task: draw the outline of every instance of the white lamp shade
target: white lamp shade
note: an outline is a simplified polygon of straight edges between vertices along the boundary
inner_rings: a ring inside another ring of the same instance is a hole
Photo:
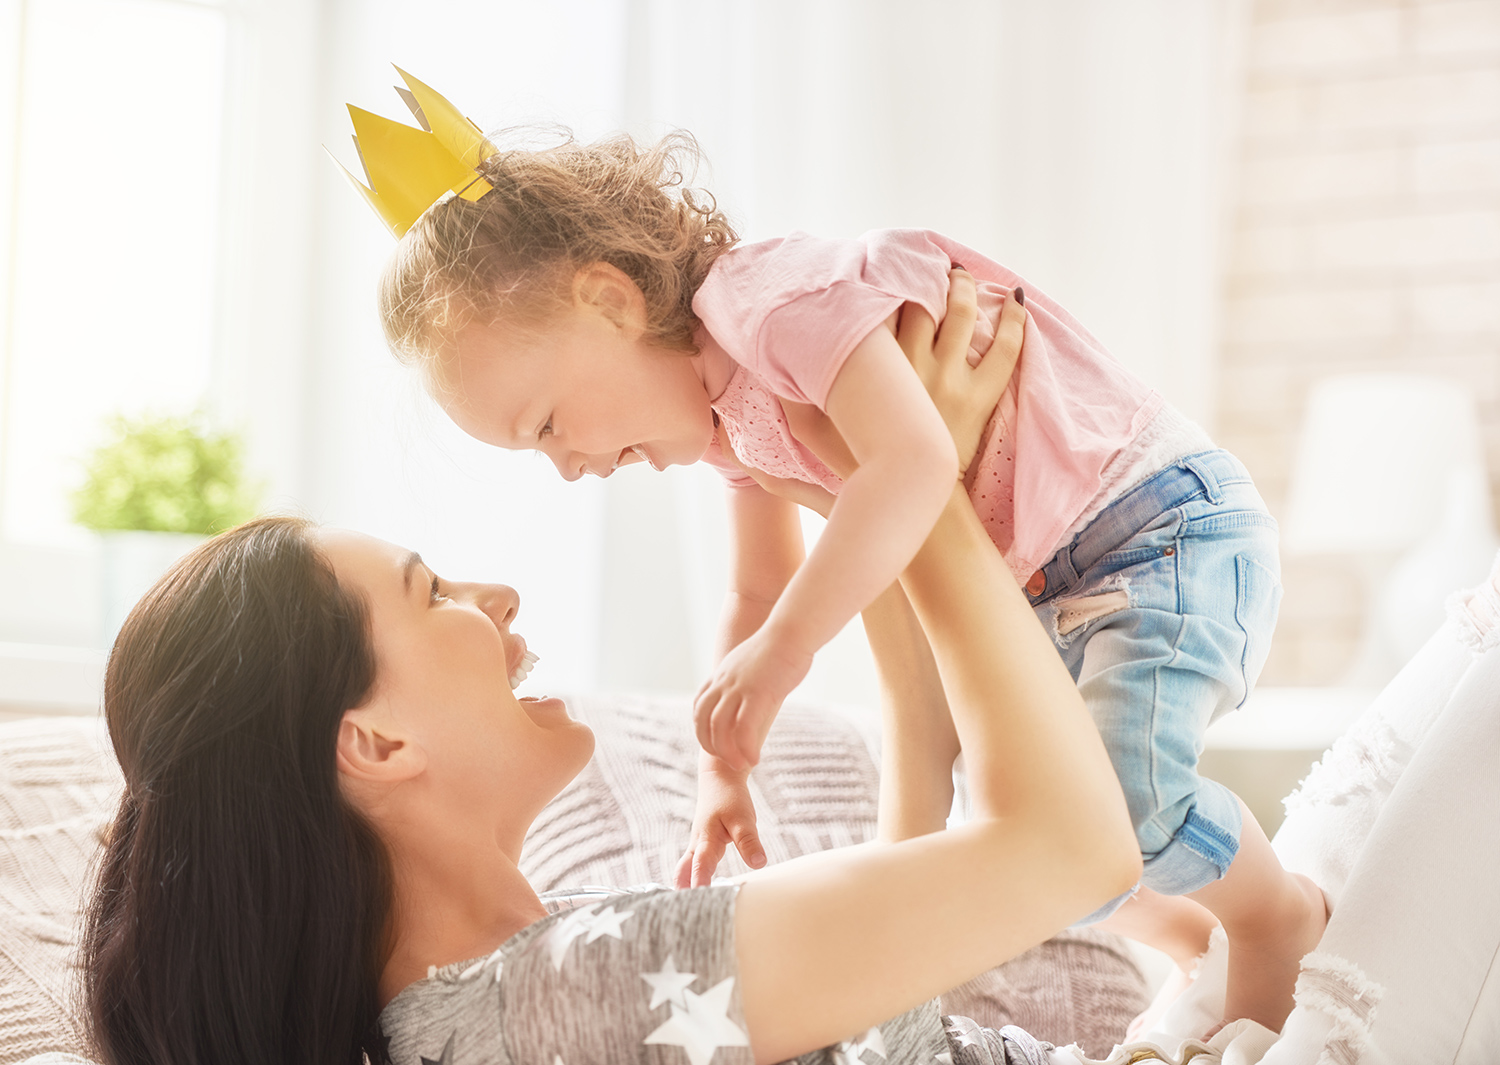
[[[1473,394],[1459,382],[1418,374],[1372,373],[1335,376],[1319,381],[1311,391],[1292,473],[1283,539],[1289,553],[1400,552],[1432,532],[1441,522],[1452,469],[1484,464]]]

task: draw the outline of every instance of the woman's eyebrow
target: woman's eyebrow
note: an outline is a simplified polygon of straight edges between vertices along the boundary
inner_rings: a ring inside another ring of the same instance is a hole
[[[405,591],[409,594],[411,586],[412,574],[416,568],[422,564],[422,558],[418,552],[413,551],[408,554],[403,563],[403,579]]]

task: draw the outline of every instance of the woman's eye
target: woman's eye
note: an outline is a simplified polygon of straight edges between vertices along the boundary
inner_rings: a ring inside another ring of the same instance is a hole
[[[538,431],[538,438],[549,436],[553,434],[553,420],[550,414],[544,425]]]
[[[448,597],[442,593],[440,589],[439,579],[435,574],[431,580],[430,593],[430,601],[435,602]]]

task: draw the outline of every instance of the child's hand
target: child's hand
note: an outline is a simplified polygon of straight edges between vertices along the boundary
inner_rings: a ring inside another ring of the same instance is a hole
[[[1019,286],[1003,306],[992,345],[975,366],[969,362],[969,348],[977,313],[977,293],[972,276],[958,268],[951,272],[947,311],[940,329],[921,308],[909,303],[903,307],[896,337],[948,427],[965,471],[978,449],[984,430],[1011,378],[1021,353],[1026,317],[1023,294]]]
[[[733,843],[745,863],[753,868],[761,868],[767,860],[756,831],[756,817],[747,782],[749,770],[735,771],[715,759],[706,759],[700,766],[698,798],[689,848],[677,865],[675,880],[676,888],[707,886],[729,843]]]
[[[782,701],[808,673],[813,654],[787,647],[785,641],[773,638],[763,627],[724,656],[713,675],[699,691],[694,708],[696,733],[703,750],[723,760],[731,769],[746,770],[759,761],[761,747]]]

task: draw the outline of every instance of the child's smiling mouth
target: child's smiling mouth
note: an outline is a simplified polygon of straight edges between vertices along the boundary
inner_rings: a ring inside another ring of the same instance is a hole
[[[641,461],[645,462],[660,473],[660,468],[655,463],[642,445],[636,444],[621,450],[610,470],[611,473],[622,466]]]

